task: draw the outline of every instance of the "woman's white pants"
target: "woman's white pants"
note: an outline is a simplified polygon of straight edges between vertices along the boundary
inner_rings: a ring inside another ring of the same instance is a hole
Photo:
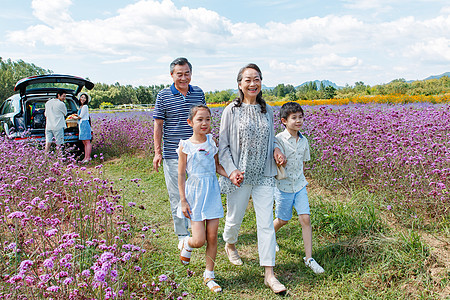
[[[250,196],[252,197],[254,209],[255,209],[257,228],[257,235],[259,258],[261,266],[275,266],[275,248],[276,242],[273,221],[273,201],[274,187],[266,186],[259,186],[243,185],[232,193],[227,194],[227,213],[223,236],[224,241],[230,244],[235,244],[238,239],[239,230],[243,220],[249,200]]]

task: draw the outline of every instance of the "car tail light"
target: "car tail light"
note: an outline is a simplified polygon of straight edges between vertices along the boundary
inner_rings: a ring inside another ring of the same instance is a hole
[[[13,139],[16,140],[20,140],[35,139],[39,139],[44,137],[42,136],[31,136],[29,137],[17,137]]]

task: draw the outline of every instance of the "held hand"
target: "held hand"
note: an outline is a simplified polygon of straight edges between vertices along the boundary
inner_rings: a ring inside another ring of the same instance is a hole
[[[239,187],[241,186],[239,185],[243,182],[244,178],[244,172],[239,171],[241,170],[236,169],[230,174],[229,178],[233,184]]]
[[[155,154],[153,161],[153,167],[156,172],[158,172],[158,168],[161,166],[162,160],[162,155],[160,154]]]
[[[279,154],[275,160],[277,164],[277,165],[281,166],[279,165],[285,165],[287,161],[286,158],[286,156],[282,154],[280,154],[280,156]]]
[[[274,159],[277,165],[282,165],[286,164],[286,156],[277,148],[275,148],[274,151]]]
[[[244,179],[244,173],[246,172],[241,172],[241,174],[237,176],[237,180],[240,185],[243,181]]]
[[[190,214],[191,216],[191,212],[192,213],[189,205],[186,200],[182,201],[181,202],[181,209],[183,214],[186,218],[191,219]]]

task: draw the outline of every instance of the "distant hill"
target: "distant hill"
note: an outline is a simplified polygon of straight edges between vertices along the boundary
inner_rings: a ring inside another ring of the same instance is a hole
[[[424,80],[437,79],[441,78],[442,77],[446,76],[450,77],[450,72],[446,72],[440,75],[438,75],[430,76],[424,79]]]
[[[305,82],[298,86],[295,87],[297,88],[303,86],[311,82],[313,82],[318,86],[316,87],[320,87],[320,86],[322,82],[325,87],[330,86],[331,86],[337,89],[340,87],[336,85],[336,84],[328,80],[324,80],[320,81],[321,80],[314,80],[316,81],[311,81]]]
[[[325,87],[329,86],[333,86],[334,88],[339,89],[343,86],[339,86],[335,84],[335,83],[328,80],[315,80],[313,81],[308,81],[294,87],[297,88],[303,86],[311,82],[315,82],[318,88],[319,88],[321,83],[323,83]],[[421,80],[439,79],[440,78],[444,76],[446,76],[450,77],[450,72],[445,72],[445,73],[438,75],[433,75]],[[262,86],[262,90],[272,90],[276,87],[269,87],[263,84]],[[410,83],[411,83],[419,80],[410,80],[405,82]],[[237,89],[233,91],[237,93]]]
[[[321,83],[323,83],[325,87],[330,86],[332,86],[337,89],[341,87],[338,86],[334,83],[328,80],[321,80],[323,81],[317,80],[313,80],[315,81],[308,81],[294,87],[297,88],[303,86],[311,82],[315,82],[318,88],[319,88]],[[276,87],[268,87],[263,84],[262,86],[262,90],[272,90]]]
[[[410,83],[411,83],[415,81],[429,80],[434,79],[438,79],[442,77],[446,76],[450,77],[450,72],[445,72],[445,73],[438,75],[433,75],[421,80],[410,80],[405,82]]]

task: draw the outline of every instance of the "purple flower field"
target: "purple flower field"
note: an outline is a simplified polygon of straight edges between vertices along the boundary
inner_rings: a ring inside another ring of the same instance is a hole
[[[123,154],[144,155],[151,159],[153,150],[153,122],[151,112],[124,112],[120,113],[93,113],[94,148],[97,166],[90,168],[79,166],[72,157],[50,156],[32,145],[4,140],[0,141],[0,217],[0,268],[1,272],[0,299],[50,298],[55,299],[112,299],[116,298],[129,299],[143,293],[162,298],[169,293],[180,298],[185,296],[174,281],[163,274],[156,275],[153,280],[138,287],[135,281],[142,269],[141,258],[145,252],[143,245],[144,240],[152,242],[158,237],[158,227],[137,223],[129,213],[137,204],[121,197],[121,182],[111,182],[102,172],[102,158],[113,158]],[[387,209],[400,216],[421,216],[437,220],[448,217],[450,176],[450,105],[363,105],[327,107],[306,107],[304,133],[309,138],[312,150],[312,160],[305,169],[308,175],[321,185],[358,191],[367,190]],[[213,135],[218,138],[221,109],[213,109]],[[275,131],[284,130],[279,119],[279,108],[275,107]],[[129,184],[139,184],[139,179],[132,179]]]
[[[128,287],[133,281],[140,270],[139,259],[145,251],[141,245],[145,239],[150,242],[158,236],[158,231],[148,225],[143,227],[133,222],[125,201],[119,193],[115,183],[104,178],[101,163],[93,168],[80,167],[72,157],[52,156],[32,145],[9,141],[2,137],[0,143],[1,156],[0,161],[0,268],[1,272],[0,299],[112,299],[121,296],[125,299],[131,299],[133,292]],[[168,288],[174,291],[178,286],[171,280],[139,288],[141,292],[160,295],[159,291]],[[130,244],[130,240],[143,241],[137,244]],[[130,182],[138,183],[139,179],[134,179]]]
[[[449,190],[450,180],[450,105],[411,105],[397,106],[375,105],[359,105],[333,109],[324,107],[307,111],[306,130],[310,138],[314,155],[310,171],[311,175],[318,180],[328,183],[336,182],[333,186],[340,184],[348,188],[364,188],[383,200],[391,209],[406,210],[440,218],[448,215],[448,208],[450,204]]]
[[[144,112],[129,112],[107,113],[103,113],[91,114],[92,118],[94,137],[93,137],[95,152],[102,153],[107,157],[112,157],[121,155],[127,153],[133,154],[137,152],[143,152],[149,155],[153,154],[153,125],[152,112]]]
[[[447,214],[450,201],[449,197],[450,159],[450,105],[424,104],[399,105],[369,104],[346,106],[305,107],[305,119],[304,134],[309,138],[313,156],[311,162],[307,164],[305,169],[309,176],[324,184],[334,187],[342,186],[346,188],[366,189],[380,198],[391,208],[403,211],[410,210],[412,214],[417,209],[430,217],[439,217]],[[124,152],[133,153],[143,151],[151,157],[153,149],[152,141],[153,129],[151,112],[127,112],[108,114],[93,114],[94,132],[96,132],[94,144],[95,150],[103,152],[107,156],[113,156]],[[222,108],[213,108],[212,134],[218,139],[218,135]],[[279,107],[274,107],[275,115],[275,129],[278,133],[283,130],[279,117]]]

